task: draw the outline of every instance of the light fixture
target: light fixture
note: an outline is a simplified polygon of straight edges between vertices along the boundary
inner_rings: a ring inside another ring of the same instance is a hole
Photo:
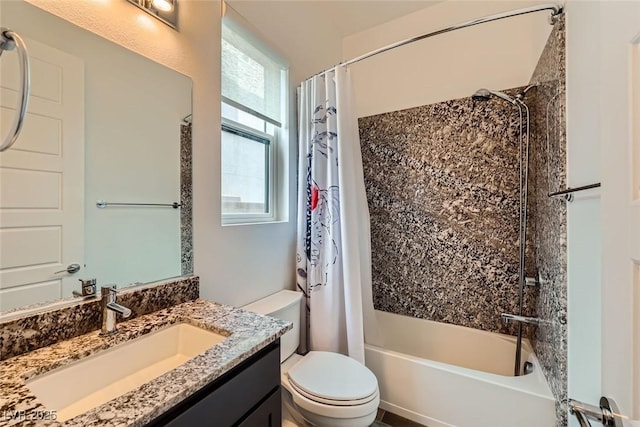
[[[163,22],[176,30],[177,28],[178,0],[128,0],[128,1],[157,19]]]
[[[174,6],[173,4],[173,0],[153,0],[152,3],[153,7],[154,7],[160,11],[167,12],[172,11]]]

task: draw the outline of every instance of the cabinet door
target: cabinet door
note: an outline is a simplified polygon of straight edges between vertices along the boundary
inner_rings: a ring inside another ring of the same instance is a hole
[[[281,389],[278,388],[257,408],[245,419],[237,427],[273,427],[280,426],[282,417],[281,410],[282,406],[281,401]]]
[[[174,409],[174,414],[166,414],[151,425],[170,427],[225,427],[234,426],[262,402],[265,397],[276,393],[280,400],[280,348],[278,344],[267,348],[224,377],[201,390],[189,398],[179,407]]]

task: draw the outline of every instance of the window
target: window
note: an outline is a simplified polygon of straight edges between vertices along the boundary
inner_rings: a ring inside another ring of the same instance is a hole
[[[222,28],[222,185],[222,224],[264,222],[278,219],[277,204],[281,186],[277,183],[277,163],[278,144],[282,139],[283,125],[287,71],[282,62],[261,42],[225,13]]]
[[[269,218],[272,211],[273,202],[271,199],[274,192],[272,174],[272,149],[274,142],[273,136],[225,119],[222,125],[222,210],[223,214],[241,214],[238,219],[247,218],[246,214],[259,215],[264,218]]]

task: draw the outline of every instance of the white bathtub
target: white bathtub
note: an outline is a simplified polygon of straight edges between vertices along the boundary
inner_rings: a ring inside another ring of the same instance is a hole
[[[555,401],[528,340],[523,341],[523,362],[530,361],[534,368],[532,373],[518,377],[513,376],[515,349],[515,337],[383,312],[376,311],[378,338],[382,346],[365,344],[365,363],[375,374],[379,382],[382,408],[417,422],[433,427],[555,427]]]

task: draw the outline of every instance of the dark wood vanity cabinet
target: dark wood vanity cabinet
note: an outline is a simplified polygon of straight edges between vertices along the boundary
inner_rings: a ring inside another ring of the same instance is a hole
[[[281,425],[280,357],[280,344],[278,340],[273,343],[194,394],[178,405],[154,420],[148,426],[189,427],[224,427],[228,426],[251,427],[275,427]]]

